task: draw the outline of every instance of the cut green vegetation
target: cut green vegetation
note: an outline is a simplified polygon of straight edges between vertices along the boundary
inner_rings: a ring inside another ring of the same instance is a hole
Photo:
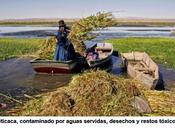
[[[167,67],[175,68],[175,39],[171,38],[117,38],[119,39],[114,39],[106,40],[106,42],[112,43],[116,51],[120,52],[120,53],[136,51],[139,51],[148,53],[150,56],[156,63],[165,65]]]
[[[43,41],[43,39],[31,38],[32,39],[28,38],[21,38],[23,39],[19,38],[0,38],[0,60],[5,60],[9,58],[20,56],[27,54],[32,54],[36,53],[37,49],[38,51],[40,47],[40,45]]]
[[[132,90],[137,91],[137,89],[134,85],[130,86],[128,81],[123,81],[123,79],[113,76],[106,72],[102,71],[98,71],[96,72],[88,72],[78,75],[74,76],[72,80],[69,85],[58,89],[56,91],[45,94],[39,98],[28,102],[19,113],[19,115],[25,115],[34,116],[38,115],[43,116],[107,116],[116,115],[125,116],[129,116],[140,115],[137,111],[132,105],[131,101],[133,96]]]
[[[74,22],[71,28],[71,32],[69,34],[68,38],[71,42],[73,45],[75,49],[75,51],[82,55],[84,54],[85,49],[85,45],[83,41],[90,40],[96,37],[88,32],[95,30],[98,28],[103,28],[107,27],[112,26],[115,24],[116,24],[111,13],[100,13],[100,12],[95,15],[90,16],[85,18],[80,19],[79,21]],[[40,58],[47,59],[53,59],[54,48],[56,43],[56,39],[53,37],[44,42],[43,43],[39,54]]]
[[[140,83],[134,80],[121,78],[110,74],[104,71],[92,71],[84,73],[79,75],[73,76],[72,81],[68,85],[58,89],[55,91],[42,94],[38,98],[28,101],[23,107],[19,109],[13,110],[13,113],[9,113],[9,115],[32,116],[141,116],[145,115],[150,116],[171,116],[175,115],[174,103],[175,97],[175,92],[167,91],[162,91],[150,90],[146,87],[145,87]],[[149,106],[151,110],[150,112],[145,111],[145,112],[139,110],[145,109],[146,106],[145,103]],[[136,101],[136,98],[142,99],[146,103]]]

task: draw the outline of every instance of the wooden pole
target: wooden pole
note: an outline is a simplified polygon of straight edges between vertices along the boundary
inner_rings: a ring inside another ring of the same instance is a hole
[[[0,93],[0,96],[2,96],[8,99],[16,102],[20,104],[24,104],[22,102],[15,99],[11,97],[4,94]]]

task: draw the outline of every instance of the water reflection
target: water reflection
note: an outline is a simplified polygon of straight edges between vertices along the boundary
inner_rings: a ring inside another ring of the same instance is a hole
[[[54,75],[56,74],[52,75],[48,74],[49,75],[45,74],[35,74],[31,80],[27,80],[23,81],[24,86],[26,84],[27,84],[40,91],[45,91],[52,90],[56,88],[60,87],[68,83],[70,82],[68,81],[70,81],[73,74],[58,74]]]
[[[123,69],[123,64],[121,58],[114,56],[112,58],[112,68],[111,73],[113,74],[117,74],[118,75],[123,73],[124,72]]]
[[[9,95],[15,95],[15,94],[19,96],[19,92],[21,96],[22,95],[27,94],[31,95],[41,91],[47,91],[55,89],[67,83],[68,83],[72,76],[72,74],[60,74],[56,75],[42,74],[36,74],[33,70],[31,65],[29,62],[30,59],[26,59],[22,58],[23,59],[11,59],[1,62],[0,63],[0,91]]]

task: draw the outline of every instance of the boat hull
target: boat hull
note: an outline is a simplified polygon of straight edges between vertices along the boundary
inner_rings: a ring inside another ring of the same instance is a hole
[[[91,67],[97,67],[101,65],[107,63],[105,62],[109,62],[112,58],[112,53],[111,55],[103,59],[92,61],[88,61],[88,65]]]
[[[34,60],[29,62],[31,63],[31,64],[34,70],[38,73],[49,73],[47,74],[51,73],[49,74],[60,73],[71,73],[75,67],[76,67],[77,63],[76,61],[72,61],[60,62],[56,61],[42,60]]]
[[[128,75],[129,75],[135,79],[142,82],[144,84],[151,89],[155,89],[157,84],[158,84],[159,78],[159,70],[157,65],[146,53],[138,52],[134,52],[130,53],[124,53],[122,54],[122,58],[124,62],[125,66],[127,69],[127,71]],[[144,65],[142,66],[138,66],[138,62],[139,64],[141,63]]]

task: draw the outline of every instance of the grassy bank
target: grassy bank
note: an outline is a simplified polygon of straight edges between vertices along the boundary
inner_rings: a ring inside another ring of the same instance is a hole
[[[120,52],[120,53],[125,52],[139,51],[143,51],[149,54],[154,61],[159,64],[162,64],[168,67],[175,68],[175,55],[174,57],[175,51],[175,39],[169,38],[119,38],[117,39],[113,39],[107,40],[107,42],[112,43],[114,47],[114,49]],[[11,57],[21,56],[22,55],[35,53],[36,51],[40,49],[41,42],[46,44],[44,41],[44,39],[30,38],[0,38],[0,60],[4,60]]]
[[[156,26],[154,27],[159,26],[157,27],[162,26],[174,26],[175,24],[175,20],[171,19],[143,19],[145,18],[141,19],[136,19],[138,18],[134,19],[134,18],[132,19],[128,18],[130,19],[124,18],[119,18],[116,20],[119,26]]]
[[[29,22],[0,22],[0,26],[58,26],[58,25],[55,21],[55,23],[50,22],[44,23],[45,22],[41,23],[39,23],[35,22],[37,23]]]
[[[121,53],[126,52],[139,51],[143,51],[149,54],[150,56],[156,63],[161,64],[162,64],[168,67],[175,68],[175,39],[169,38],[119,38],[117,39],[113,39],[107,40],[107,42],[112,43],[115,49]]]
[[[174,26],[175,24],[175,20],[171,19],[136,19],[132,18],[134,19],[121,18],[117,18],[116,20],[115,18],[116,25],[121,26]],[[26,25],[33,26],[37,25],[38,26],[42,25],[45,26],[58,26],[58,23],[59,19],[25,19],[21,20],[17,19],[19,20],[10,20],[0,21],[0,26],[22,26]],[[67,24],[71,26],[74,22],[80,20],[77,18],[78,19],[74,18],[76,19],[64,19]]]
[[[0,60],[4,60],[12,57],[22,56],[22,55],[35,53],[38,49],[39,50],[40,43],[44,42],[43,41],[43,39],[31,38],[0,38]]]
[[[43,19],[44,20],[40,19],[31,19],[27,20],[14,20],[0,21],[0,26],[56,26],[57,28],[58,24],[58,19],[51,20]],[[74,22],[74,20],[72,19],[68,20],[66,19],[65,21],[67,25],[71,26]]]

